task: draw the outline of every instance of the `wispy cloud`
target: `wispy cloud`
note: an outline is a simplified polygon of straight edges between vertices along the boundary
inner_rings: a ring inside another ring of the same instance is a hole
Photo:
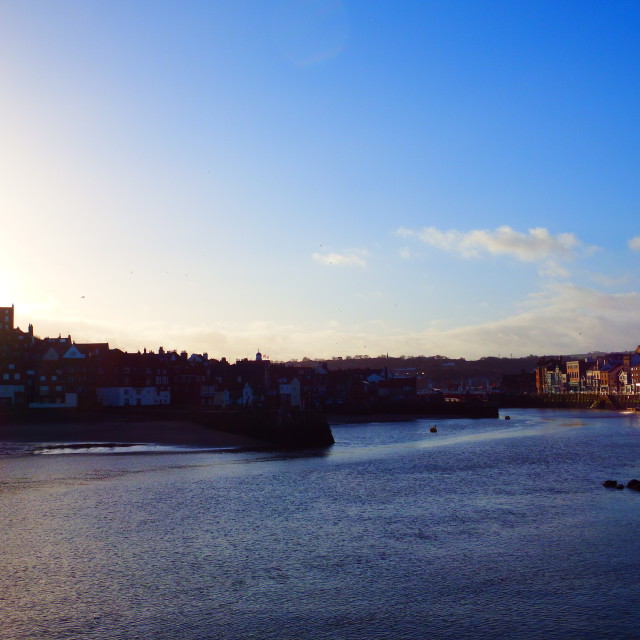
[[[457,327],[441,331],[430,331],[424,334],[423,344],[430,342],[448,355],[456,354],[471,358],[486,355],[506,354],[505,347],[515,355],[538,354],[566,354],[588,352],[594,350],[623,350],[635,348],[638,341],[637,316],[640,311],[640,294],[634,292],[611,294],[569,283],[551,283],[538,292],[527,297],[512,314],[493,322]]]
[[[640,236],[635,236],[628,241],[628,245],[630,249],[636,251],[640,251]]]
[[[537,269],[539,276],[554,279],[564,279],[570,277],[570,272],[564,267],[554,260],[549,260],[539,265]]]
[[[604,274],[596,272],[589,274],[590,279],[595,283],[603,286],[608,287],[618,286],[623,284],[629,280],[629,275],[624,275],[617,277],[611,277]]]
[[[553,235],[546,229],[540,227],[529,229],[527,233],[519,232],[508,226],[502,226],[494,230],[473,230],[466,232],[455,230],[442,231],[434,227],[425,227],[417,231],[401,227],[395,233],[402,237],[414,237],[429,245],[467,257],[476,257],[486,254],[498,256],[509,256],[523,262],[546,262],[558,260],[569,260],[574,258],[581,243],[573,233]]]
[[[359,249],[357,250],[353,250],[343,253],[338,253],[334,252],[325,254],[315,253],[312,256],[314,260],[323,264],[334,266],[356,266],[364,269],[367,265],[365,257],[368,254],[366,250]]]

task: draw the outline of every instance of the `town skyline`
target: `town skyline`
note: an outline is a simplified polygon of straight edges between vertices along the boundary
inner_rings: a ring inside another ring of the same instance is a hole
[[[0,406],[11,411],[141,406],[202,410],[272,409],[320,409],[331,412],[362,411],[424,412],[449,401],[455,402],[468,401],[485,403],[490,399],[517,399],[516,403],[546,402],[544,396],[580,395],[586,403],[605,402],[619,407],[634,401],[640,386],[640,345],[633,351],[584,356],[529,356],[525,358],[485,358],[478,360],[453,359],[438,355],[394,358],[357,356],[320,361],[284,362],[271,361],[259,351],[252,359],[211,358],[208,353],[192,353],[162,348],[130,352],[110,347],[108,342],[81,343],[74,340],[71,335],[40,338],[30,323],[26,332],[14,326],[14,306],[0,308]],[[485,417],[498,417],[497,404],[489,412]]]
[[[349,354],[443,354],[450,358],[622,351],[637,343],[640,291],[639,97],[633,82],[640,63],[640,4],[624,1],[515,3],[499,1],[378,5],[358,0],[269,0],[262,2],[171,3],[167,0],[122,3],[27,0],[0,6],[0,66],[6,98],[0,105],[3,126],[1,213],[0,302],[15,305],[17,326],[34,323],[43,335],[71,334],[80,342],[108,341],[126,351],[161,345],[243,359],[260,350],[281,361]]]

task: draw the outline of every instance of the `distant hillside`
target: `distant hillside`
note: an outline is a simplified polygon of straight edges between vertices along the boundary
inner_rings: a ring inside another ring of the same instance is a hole
[[[366,356],[344,357],[335,357],[327,361],[313,360],[306,358],[301,361],[293,361],[286,364],[301,366],[310,366],[316,364],[325,364],[329,370],[350,369],[383,369],[388,366],[391,370],[413,369],[435,380],[462,377],[467,378],[476,377],[500,378],[502,375],[533,371],[540,357],[531,355],[522,358],[490,357],[485,357],[478,360],[453,359],[442,356],[412,356],[392,357],[382,356],[372,357]]]

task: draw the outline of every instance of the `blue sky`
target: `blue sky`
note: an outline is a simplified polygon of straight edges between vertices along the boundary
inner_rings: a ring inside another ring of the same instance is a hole
[[[640,82],[640,1],[625,0],[601,2],[491,1],[220,0],[212,2],[0,0],[0,169],[0,305],[15,303],[17,325],[33,322],[39,335],[71,334],[78,341],[106,341],[125,350],[175,348],[231,358],[251,356],[259,349],[274,359],[363,354],[479,356],[566,353],[634,348],[638,344],[640,237]]]

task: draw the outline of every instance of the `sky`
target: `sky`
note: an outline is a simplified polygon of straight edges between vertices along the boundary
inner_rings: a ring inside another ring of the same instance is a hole
[[[16,325],[42,336],[70,335],[78,342],[103,342],[128,351],[163,348],[234,358],[253,357],[258,350],[273,360],[358,355],[442,355],[454,358],[564,354],[635,349],[640,341],[640,0],[200,0],[0,0],[0,307],[15,304]]]

